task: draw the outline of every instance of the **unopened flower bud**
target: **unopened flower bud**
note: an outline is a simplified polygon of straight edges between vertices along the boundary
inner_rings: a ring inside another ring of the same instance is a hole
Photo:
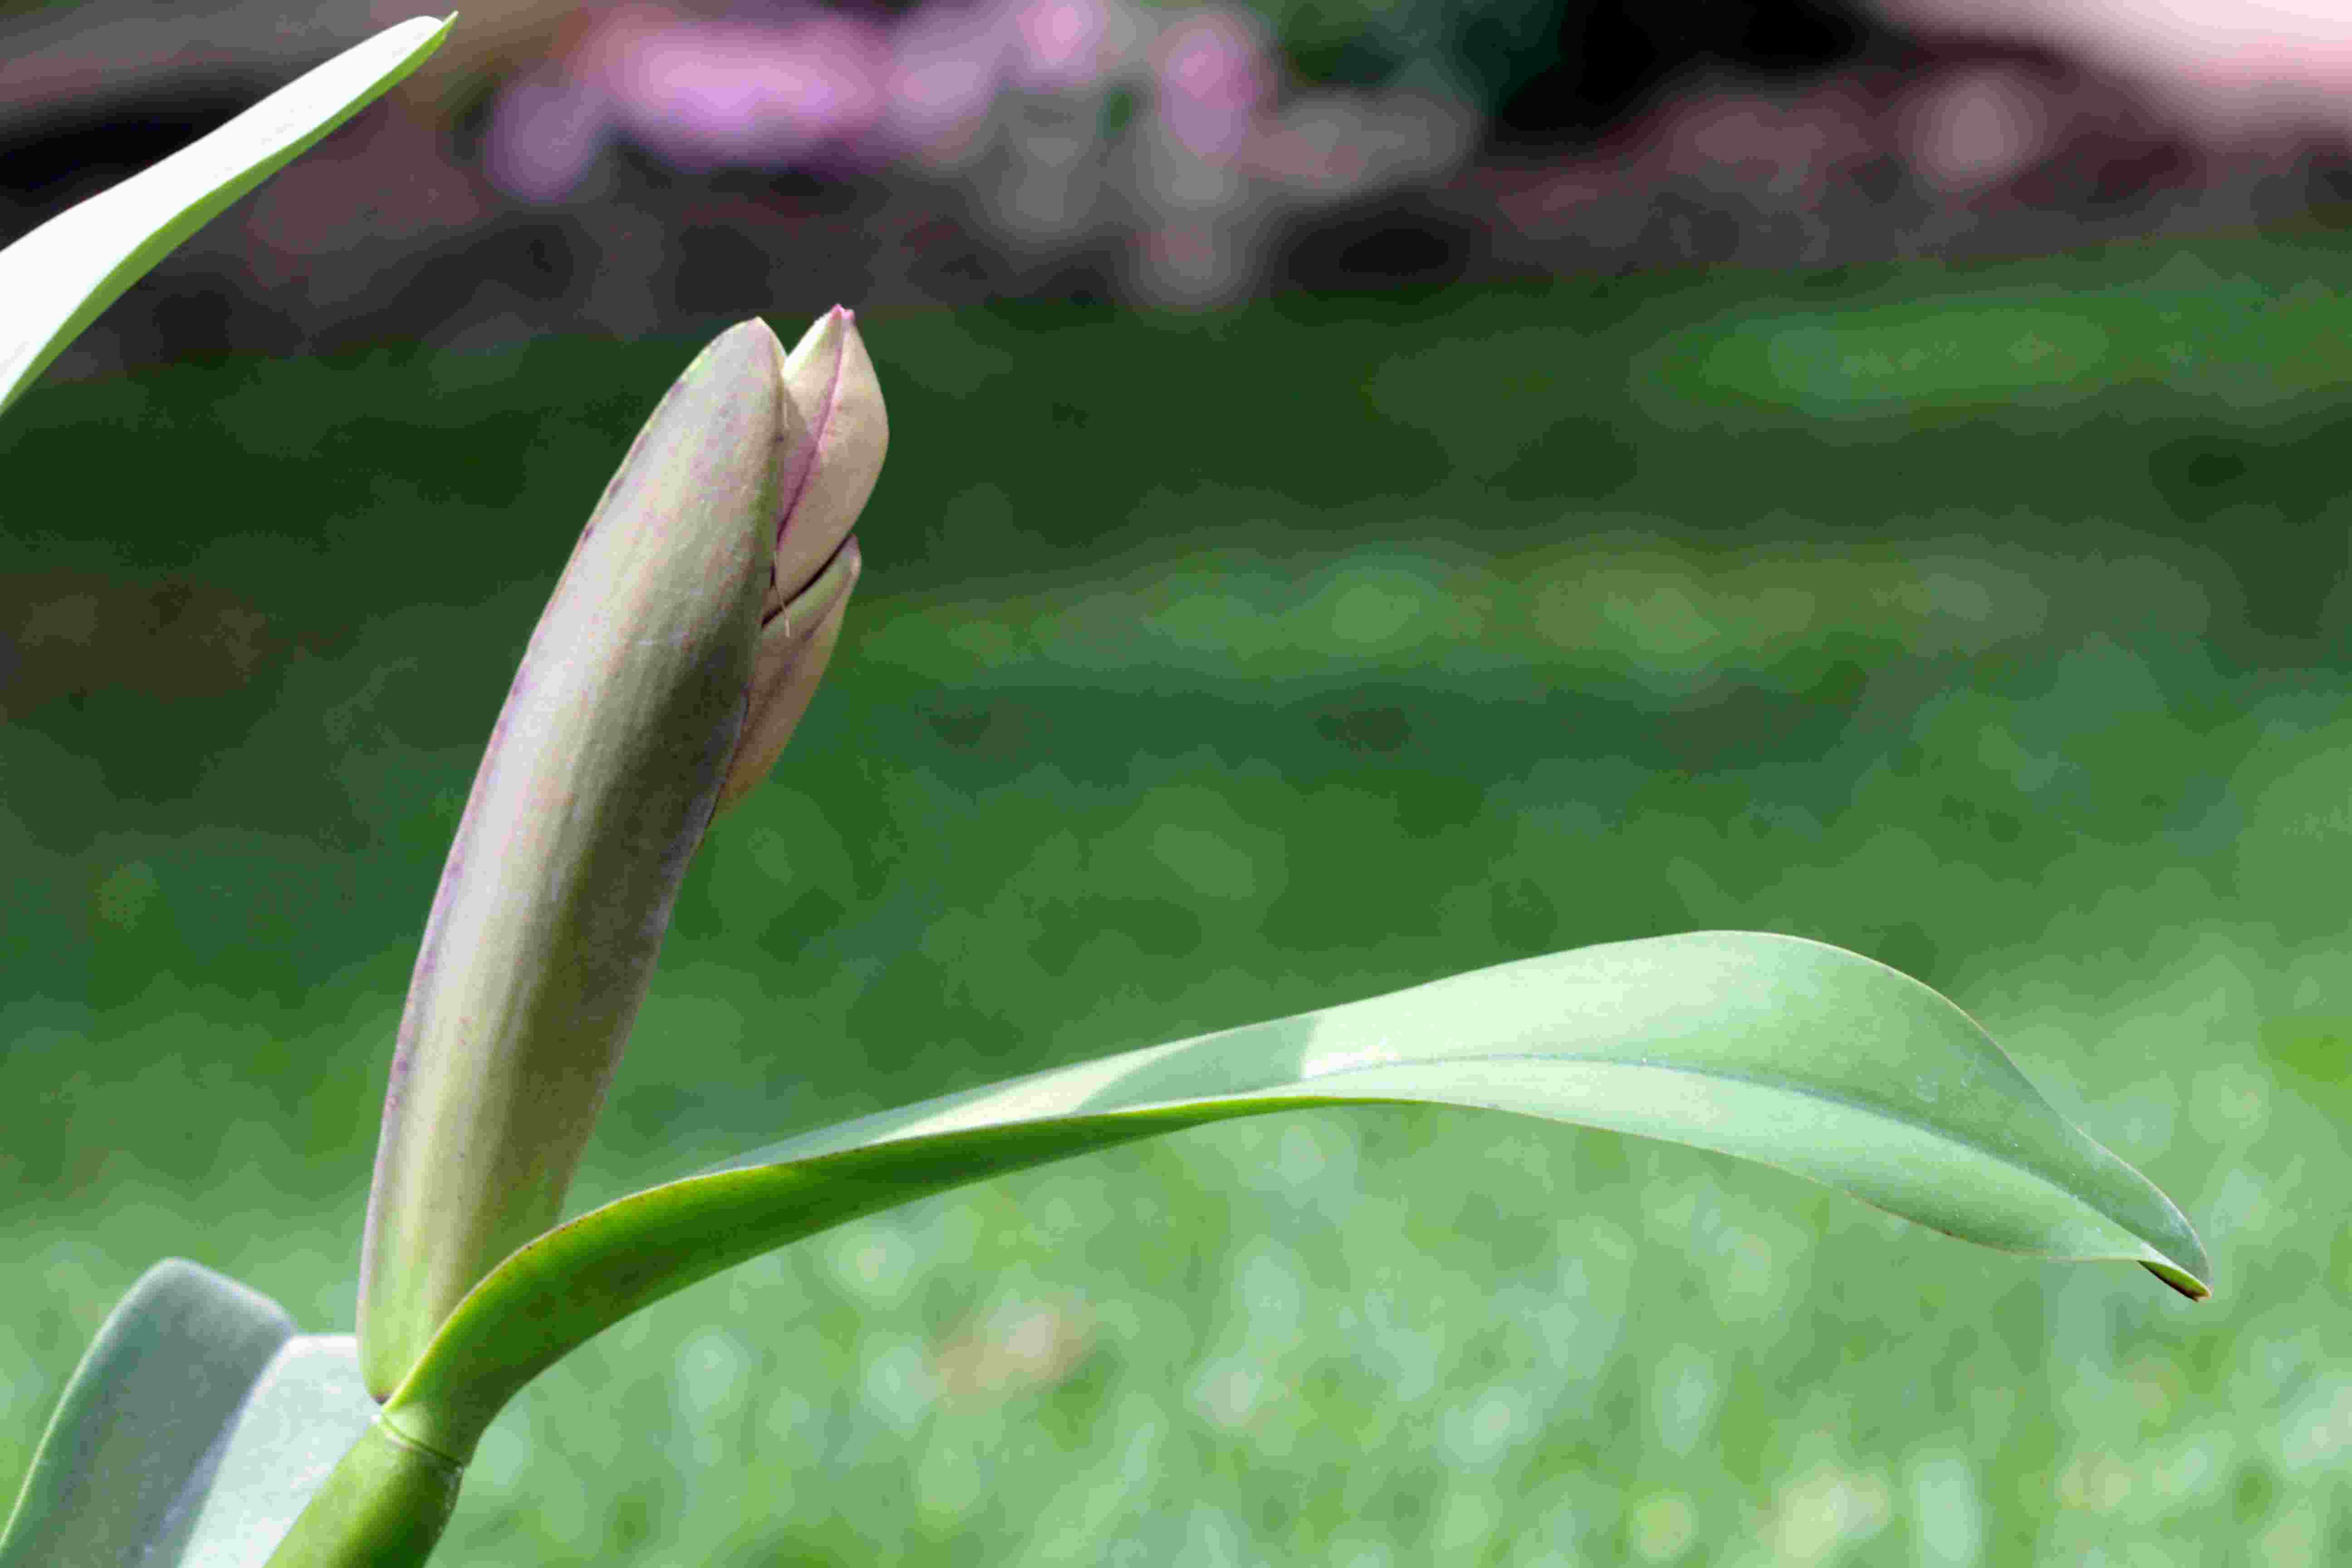
[[[358,1324],[362,1373],[379,1401],[390,1394],[456,1304],[495,1266],[554,1224],[648,984],[679,885],[722,795],[739,795],[767,770],[804,707],[834,643],[859,561],[849,530],[873,485],[886,439],[879,391],[847,311],[835,310],[788,357],[764,323],[749,321],[715,340],[672,387],[637,437],[586,526],[527,649],[478,771],[427,923],[391,1071],[361,1266]]]
[[[887,421],[878,383],[852,312],[836,306],[808,331],[785,363],[782,385],[789,413],[808,435],[788,447],[780,465],[781,506],[770,588],[762,606],[762,629],[746,722],[719,803],[722,809],[753,788],[768,773],[807,708],[837,639],[848,598],[861,567],[853,529],[874,488],[887,447]]]

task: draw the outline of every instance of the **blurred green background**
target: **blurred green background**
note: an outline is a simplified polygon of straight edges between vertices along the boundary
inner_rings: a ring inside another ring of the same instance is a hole
[[[2129,1267],[2051,1265],[1970,1248],[1760,1166],[1498,1114],[1321,1112],[1197,1131],[911,1205],[742,1268],[641,1315],[534,1384],[486,1443],[439,1563],[2119,1563],[2345,1561],[2352,1369],[2329,1327],[2352,1276],[2352,1232],[2309,1194],[2344,1192],[2352,710],[2345,699],[2348,293],[2340,237],[2206,237],[1977,268],[1647,275],[1417,300],[1277,300],[1190,323],[1047,306],[865,321],[893,410],[894,454],[863,529],[868,573],[827,686],[774,780],[719,826],[695,868],[575,1207],[821,1122],[1004,1076],[1584,943],[1727,925],[1799,932],[1864,951],[1937,985],[1984,1021],[2063,1110],[2182,1203],[2216,1259],[2218,1299],[2194,1308]],[[111,1303],[158,1257],[188,1256],[277,1296],[310,1331],[345,1331],[378,1106],[408,963],[473,765],[546,590],[624,445],[695,342],[201,365],[35,391],[0,428],[0,1178],[13,1289],[0,1296],[0,1489],[11,1498],[61,1383]]]

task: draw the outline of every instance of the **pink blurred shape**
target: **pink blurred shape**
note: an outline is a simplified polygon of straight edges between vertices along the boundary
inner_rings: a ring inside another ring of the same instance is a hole
[[[889,139],[904,147],[934,156],[952,157],[977,136],[1005,79],[1008,47],[999,18],[988,13],[932,4],[904,19],[893,39],[892,59],[885,80]]]
[[[485,157],[488,174],[494,184],[518,199],[540,205],[561,201],[577,190],[614,137],[614,123],[610,105],[601,89],[566,76],[560,69],[540,69],[508,84],[499,95],[486,140]]]
[[[1924,177],[1938,189],[1956,195],[1992,186],[2009,179],[2045,153],[2053,139],[2053,116],[2045,110],[2045,91],[2014,68],[1981,67],[1951,75],[1921,89],[1908,125],[1911,157]]]
[[[575,191],[615,134],[624,131],[667,162],[681,167],[791,164],[822,150],[852,151],[868,142],[888,110],[892,68],[889,40],[869,22],[835,13],[815,12],[782,23],[703,21],[652,5],[625,5],[593,19],[571,59],[509,83],[496,108],[486,154],[492,180],[520,200],[557,202]]]
[[[2352,0],[1875,0],[1883,13],[1914,26],[1970,36],[2032,39],[2139,79],[2180,112],[2217,132],[2256,132],[2302,116],[2344,121],[2352,88]]]
[[[889,50],[881,32],[860,19],[830,13],[814,14],[786,24],[682,21],[642,7],[615,12],[584,44],[585,75],[603,87],[625,124],[651,149],[683,167],[793,163],[821,147],[850,145],[866,136],[884,115]]]
[[[1167,27],[1152,54],[1160,121],[1177,143],[1205,163],[1226,165],[1237,160],[1275,91],[1275,73],[1261,30],[1250,18],[1230,10],[1206,9],[1187,13]]]
[[[1116,37],[1129,18],[1115,14],[1102,0],[1027,0],[1011,14],[1011,31],[1015,41],[1013,73],[1023,86],[1034,91],[1051,93],[1081,93],[1091,89],[1108,73],[1124,40]]]

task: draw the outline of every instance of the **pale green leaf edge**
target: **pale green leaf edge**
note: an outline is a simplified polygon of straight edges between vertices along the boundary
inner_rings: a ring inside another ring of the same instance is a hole
[[[341,1464],[374,1427],[381,1411],[362,1379],[355,1336],[345,1334],[298,1335],[285,1342],[249,1391],[232,1427],[224,1433],[225,1454],[194,1514],[187,1544],[179,1558],[148,1559],[140,1568],[261,1568]]]
[[[59,1563],[176,1563],[220,1463],[224,1436],[274,1356],[295,1334],[293,1321],[276,1302],[219,1274],[182,1259],[168,1259],[147,1269],[110,1313],[69,1379],[42,1436],[0,1540],[0,1568],[53,1568]]]
[[[138,1568],[259,1568],[380,1413],[362,1380],[352,1335],[300,1335],[280,1304],[226,1276],[184,1258],[166,1258],[143,1273],[111,1311],[68,1383],[47,1426],[0,1540],[0,1568],[79,1568],[83,1565],[138,1564]]]
[[[850,1220],[987,1177],[1215,1121],[1299,1108],[1425,1102],[1510,1111],[1692,1144],[1779,1166],[1949,1235],[2008,1251],[2055,1259],[2135,1261],[2192,1300],[2210,1295],[2210,1262],[2187,1217],[2139,1173],[2065,1121],[1973,1019],[1930,988],[1870,959],[1802,938],[1727,931],[1612,943],[1490,968],[1379,997],[1076,1065],[853,1121],[612,1203],[551,1231],[502,1261],[456,1309],[385,1405],[383,1418],[406,1439],[463,1463],[498,1410],[538,1373],[634,1311],[747,1258]]]
[[[310,71],[184,149],[47,221],[0,252],[0,399],[2,414],[74,338],[157,262],[213,217],[393,87],[437,48],[458,17],[417,17],[393,26]]]

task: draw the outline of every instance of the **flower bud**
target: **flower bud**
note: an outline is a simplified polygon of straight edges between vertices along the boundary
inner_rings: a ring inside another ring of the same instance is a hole
[[[739,795],[766,771],[803,709],[836,637],[859,559],[847,532],[873,484],[886,438],[879,393],[847,311],[835,310],[789,359],[764,323],[749,321],[719,337],[673,385],[637,437],[592,516],[532,637],[483,757],[427,922],[391,1069],[361,1265],[358,1325],[361,1370],[373,1394],[387,1398],[454,1306],[499,1261],[553,1225],[646,992],[678,888],[723,791]]]
[[[809,437],[788,448],[779,464],[782,506],[749,712],[719,801],[723,810],[764,778],[804,712],[831,654],[861,562],[852,529],[874,489],[887,447],[887,416],[877,380],[851,311],[836,306],[808,331],[786,361],[782,378],[785,400]]]

